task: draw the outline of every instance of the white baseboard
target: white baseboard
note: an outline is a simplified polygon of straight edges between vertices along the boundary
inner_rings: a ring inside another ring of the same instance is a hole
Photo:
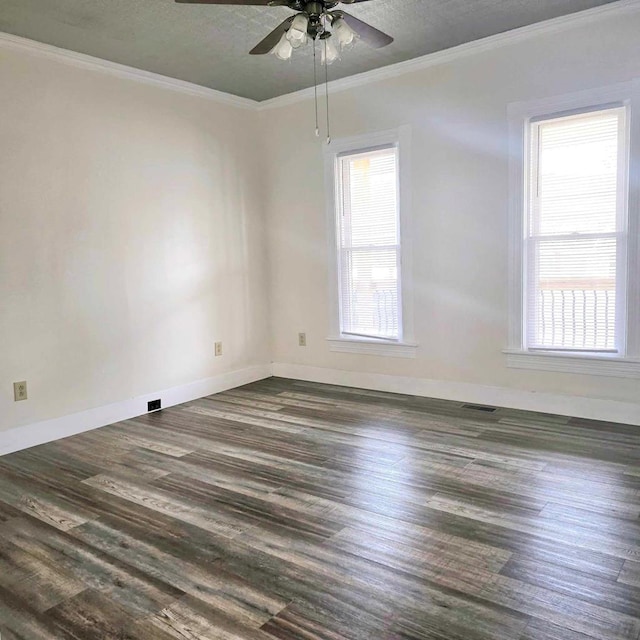
[[[273,363],[273,375],[278,377],[382,391],[509,408],[583,418],[609,421],[640,426],[640,404],[576,396],[533,392],[515,389],[488,386],[459,382],[443,381],[321,368],[303,365]]]
[[[58,418],[16,428],[0,433],[0,456],[146,414],[147,401],[161,397],[163,408],[176,405],[257,381],[274,375],[278,377],[449,400],[473,403],[636,425],[640,426],[640,404],[584,397],[535,392],[465,383],[339,370],[292,364],[275,363],[271,365],[260,365],[193,382],[182,386],[147,394],[128,400]]]
[[[158,398],[162,399],[162,407],[166,408],[257,381],[271,376],[271,365],[266,364],[247,368],[219,375],[162,391],[158,391],[120,402],[45,421],[11,429],[0,433],[0,456],[37,445],[42,444],[139,416],[147,413],[147,402]]]

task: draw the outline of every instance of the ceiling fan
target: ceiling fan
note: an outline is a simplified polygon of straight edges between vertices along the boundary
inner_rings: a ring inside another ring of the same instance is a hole
[[[282,60],[290,59],[293,51],[311,39],[314,43],[318,40],[323,41],[322,56],[322,64],[330,64],[340,57],[339,50],[349,47],[358,37],[376,49],[392,44],[393,38],[363,21],[335,7],[340,4],[353,4],[369,0],[318,0],[314,1],[300,0],[174,0],[179,3],[225,5],[286,6],[297,13],[286,19],[249,52],[253,55],[273,53]]]

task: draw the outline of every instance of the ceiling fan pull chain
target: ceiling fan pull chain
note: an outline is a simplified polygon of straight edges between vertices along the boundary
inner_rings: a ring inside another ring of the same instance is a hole
[[[328,75],[327,52],[327,38],[324,39],[325,55],[325,69],[326,107],[327,129],[327,145],[331,144],[330,114],[329,109],[329,84]]]
[[[316,137],[320,137],[318,105],[317,74],[316,47],[316,40],[314,37],[313,42],[313,55],[314,77],[314,83],[315,105],[315,131]]]

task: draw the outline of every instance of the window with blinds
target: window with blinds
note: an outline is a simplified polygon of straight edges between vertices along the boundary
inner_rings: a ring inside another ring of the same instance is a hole
[[[623,106],[533,122],[531,128],[529,195],[528,217],[525,227],[525,332],[528,349],[586,352],[618,352],[624,302],[623,271],[620,267],[625,240],[624,194],[626,179],[626,111]]]
[[[395,145],[366,151],[339,155],[337,159],[336,190],[337,237],[340,298],[340,322],[342,335],[397,340],[402,338],[400,270],[400,234],[398,196],[398,150]]]

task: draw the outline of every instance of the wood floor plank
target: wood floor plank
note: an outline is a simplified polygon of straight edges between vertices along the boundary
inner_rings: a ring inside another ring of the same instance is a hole
[[[545,620],[572,631],[578,632],[602,640],[636,640],[640,634],[640,620],[636,617],[613,611],[604,606],[593,605],[573,597],[560,594],[556,591],[525,583],[509,577],[498,575],[481,591],[481,597],[490,601],[531,616]]]
[[[272,378],[0,458],[0,637],[4,640],[485,640],[640,640],[640,428],[505,409],[484,412],[462,403]]]
[[[143,531],[134,532],[129,528],[125,534],[118,523],[98,521],[84,525],[73,532],[74,536],[131,566],[145,574],[174,587],[224,612],[230,617],[256,628],[285,607],[289,601],[269,593],[263,588],[239,577],[224,572],[213,561],[220,554],[214,553],[208,562],[194,562],[172,554],[147,542]],[[220,538],[218,544],[225,544]]]
[[[538,618],[533,618],[518,640],[590,640],[590,636],[578,632],[572,631],[566,628]]]
[[[630,559],[635,560],[640,558],[640,540],[593,531],[584,527],[562,523],[557,523],[552,520],[541,518],[526,518],[519,516],[506,516],[498,511],[476,507],[464,501],[451,499],[444,495],[437,495],[426,504],[430,508],[460,515],[468,519],[483,521],[487,523],[527,533],[535,533],[546,538],[560,542],[570,539],[572,545],[590,550],[599,551],[623,559]]]
[[[189,595],[145,621],[140,627],[161,632],[172,638],[194,640],[271,640],[271,637],[259,629],[242,623],[220,611],[205,607],[201,602]]]
[[[136,619],[125,609],[104,595],[96,591],[88,590],[69,600],[56,606],[47,612],[47,617],[58,631],[75,640],[170,640],[171,637],[158,628],[152,633],[144,632],[144,627],[136,627]]]
[[[628,513],[616,513],[613,509],[606,513],[596,512],[581,505],[580,507],[558,504],[550,502],[541,510],[539,515],[543,518],[578,526],[582,528],[591,529],[616,536],[622,536],[631,540],[640,540],[640,519],[630,517]]]
[[[61,629],[57,628],[47,616],[36,611],[31,605],[31,601],[20,598],[14,591],[0,586],[0,637],[4,640],[71,640],[71,636]]]
[[[391,539],[386,534],[379,535],[370,531],[346,528],[333,537],[328,546],[339,549],[345,552],[367,558],[381,564],[420,576],[427,576],[430,570],[448,568],[453,571],[466,572],[471,576],[475,570],[485,571],[489,573],[499,573],[512,555],[508,551],[477,544],[461,539],[457,541],[450,537],[431,535],[424,529],[424,539],[418,540],[397,536]]]
[[[177,492],[194,503],[204,505],[215,503],[218,514],[227,513],[238,521],[238,529],[242,529],[262,523],[276,523],[298,532],[307,533],[329,538],[344,527],[339,523],[301,511],[297,511],[268,500],[233,491],[177,474],[173,474],[157,480],[153,484],[168,491]]]
[[[90,589],[106,595],[134,615],[143,615],[150,611],[156,611],[185,594],[178,587],[162,581],[147,573],[142,572],[73,538],[66,532],[60,532],[34,520],[23,519],[12,521],[11,526],[5,527],[2,533],[13,540],[22,551],[35,557],[40,563],[55,567],[56,577],[51,580],[58,590],[63,586],[74,590],[75,594]]]
[[[353,606],[368,609],[361,603],[364,596],[385,604],[383,611],[396,611],[412,619],[428,609],[431,616],[464,616],[470,619],[496,618],[511,628],[521,628],[521,621],[525,617],[516,612],[512,614],[495,603],[483,602],[474,597],[492,577],[490,573],[479,570],[442,567],[432,571],[425,569],[420,577],[414,574],[386,566],[373,560],[332,548],[327,544],[319,546],[310,541],[291,537],[287,531],[275,527],[268,530],[263,529],[248,532],[238,537],[237,542],[299,567],[320,583],[324,581],[345,580],[349,588],[357,596]]]
[[[628,560],[624,564],[619,574],[618,581],[620,582],[640,589],[640,562],[633,562]]]
[[[32,609],[41,612],[85,590],[86,585],[65,569],[18,546],[9,539],[8,531],[5,529],[1,531],[0,548],[0,586],[29,602]]]
[[[299,603],[293,603],[263,625],[262,630],[270,635],[283,640],[296,640],[300,638],[307,640],[367,640],[372,637],[385,637],[390,629],[389,621],[376,618],[359,609],[354,608],[344,604],[333,605],[329,611],[319,604]]]
[[[568,569],[526,557],[518,555],[511,558],[500,571],[501,574],[520,581],[564,594],[570,597],[631,616],[636,616],[640,610],[640,588],[623,584],[621,580],[614,582],[595,577],[587,573]]]
[[[92,518],[92,514],[68,501],[65,497],[41,484],[5,467],[0,469],[0,500],[2,500],[23,514],[28,514],[61,530],[67,530],[85,522]]]
[[[84,481],[86,484],[103,491],[117,496],[141,506],[145,506],[176,519],[190,523],[212,532],[233,537],[242,531],[242,526],[235,522],[216,517],[206,509],[183,498],[174,495],[169,492],[152,487],[145,483],[136,482],[129,479],[108,474],[102,474]]]

